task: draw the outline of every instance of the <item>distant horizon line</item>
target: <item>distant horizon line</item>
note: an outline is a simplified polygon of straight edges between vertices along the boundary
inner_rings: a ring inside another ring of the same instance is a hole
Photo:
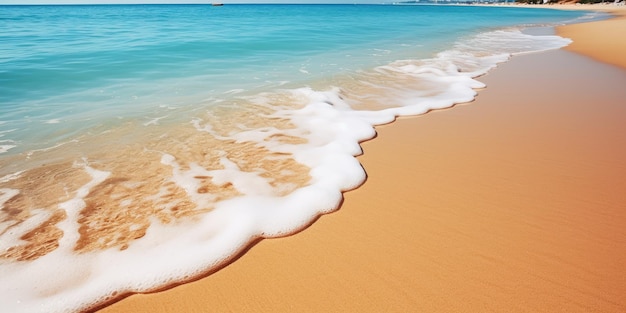
[[[310,2],[312,3],[286,3],[276,2],[272,3],[268,2],[248,2],[228,3],[214,2],[200,3],[196,2],[184,3],[110,3],[0,3],[0,6],[136,6],[156,5],[160,6],[167,5],[206,5],[210,6],[214,4],[227,5],[444,5],[464,3],[483,2],[495,3],[498,2],[516,2],[516,0],[438,0],[423,0],[423,2],[405,1],[392,1],[376,3],[356,3],[352,2],[330,3]]]
[[[154,5],[206,5],[210,6],[214,4],[229,5],[441,5],[461,3],[480,2],[505,2],[505,0],[439,0],[439,2],[435,0],[423,0],[422,2],[404,1],[393,1],[374,3],[356,3],[352,2],[330,3],[319,2],[303,3],[259,2],[248,2],[228,3],[214,2],[200,3],[196,2],[184,3],[103,3],[0,3],[0,6],[113,6]]]
[[[131,6],[135,5],[139,6],[154,5],[202,5],[215,6],[215,4],[224,5],[445,5],[450,5],[484,3],[514,3],[518,0],[419,0],[387,1],[383,0],[379,2],[328,2],[304,2],[300,3],[288,2],[225,2],[193,2],[183,3],[141,2],[111,3],[69,3],[65,2],[55,3],[0,3],[0,6],[123,6]]]
[[[352,2],[332,3],[322,3],[318,2],[306,3],[285,3],[277,2],[273,3],[265,2],[250,2],[228,3],[214,2],[200,3],[196,2],[184,3],[140,3],[142,2],[134,3],[0,3],[0,6],[97,6],[120,5],[208,5],[210,6],[214,4],[231,5],[390,5],[402,3],[403,2],[397,2],[389,1],[391,2],[369,3],[356,3]],[[426,0],[424,4],[428,1]]]

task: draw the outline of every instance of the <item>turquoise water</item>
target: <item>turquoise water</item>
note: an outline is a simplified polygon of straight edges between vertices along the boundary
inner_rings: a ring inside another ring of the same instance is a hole
[[[0,312],[72,312],[111,300],[125,293],[146,291],[187,280],[225,264],[253,240],[293,234],[321,215],[338,209],[344,192],[361,186],[367,175],[355,157],[361,153],[360,142],[375,137],[374,126],[393,121],[398,116],[415,115],[473,100],[477,89],[485,86],[474,79],[517,54],[563,48],[570,40],[551,35],[530,35],[521,29],[576,21],[586,16],[581,12],[499,7],[354,5],[122,5],[82,6],[0,6]]]
[[[111,118],[140,118],[160,112],[163,106],[194,106],[206,99],[235,90],[257,93],[289,82],[291,86],[305,85],[312,80],[369,68],[405,58],[425,58],[450,47],[451,43],[477,32],[504,26],[560,21],[576,18],[580,13],[546,10],[522,10],[510,8],[441,7],[431,6],[309,5],[229,5],[222,7],[199,5],[133,5],[127,6],[1,6],[0,33],[0,100],[1,132],[12,131],[4,137],[14,141],[14,153],[56,144]],[[53,136],[38,136],[40,132],[57,134]]]

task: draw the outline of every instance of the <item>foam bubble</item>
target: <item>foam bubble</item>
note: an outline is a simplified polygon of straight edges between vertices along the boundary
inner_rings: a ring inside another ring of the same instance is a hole
[[[10,150],[11,149],[16,147],[16,145],[0,145],[0,154],[3,153],[4,153]]]
[[[146,126],[154,125],[158,125],[160,120],[165,118],[168,116],[162,116],[160,117],[154,118],[149,121],[144,123],[143,125]]]
[[[17,145],[15,145],[15,141],[10,139],[2,139],[4,140],[0,140],[0,154],[5,153],[11,149],[17,147]],[[5,137],[7,133],[8,134],[13,132],[17,130],[18,129],[10,129],[6,130],[0,131],[0,138]],[[5,122],[0,121],[0,125],[4,124]]]

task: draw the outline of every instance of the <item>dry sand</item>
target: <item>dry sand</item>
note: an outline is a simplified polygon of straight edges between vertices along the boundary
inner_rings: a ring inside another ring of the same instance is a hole
[[[616,16],[615,18],[603,21],[568,25],[558,29],[558,34],[564,37],[577,39],[566,49],[572,51],[590,56],[596,60],[626,68],[626,5],[619,6],[609,5],[569,5],[562,7],[568,9],[594,9],[600,11],[609,12]]]
[[[260,241],[238,260],[209,277],[155,294],[135,295],[108,307],[103,312],[527,312],[626,312],[626,114],[626,71],[565,50],[519,56],[480,79],[488,84],[474,103],[401,120],[378,129],[378,138],[363,145],[365,153],[359,158],[368,173],[368,181],[360,188],[345,194],[345,202],[339,211],[323,217],[306,230],[292,237]],[[591,49],[617,56],[603,47],[595,46]],[[577,32],[570,35],[577,42],[584,42]]]
[[[626,25],[626,14],[609,21],[570,25],[559,30],[559,35],[570,38],[582,34],[590,34],[583,39],[575,42],[568,47],[568,50],[588,55],[598,60],[603,62],[620,66],[626,69]],[[604,35],[593,36],[592,34],[597,34],[600,33]]]

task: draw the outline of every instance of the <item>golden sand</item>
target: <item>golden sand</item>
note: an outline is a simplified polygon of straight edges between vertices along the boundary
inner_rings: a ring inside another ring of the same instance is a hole
[[[482,78],[489,87],[472,103],[379,127],[379,137],[363,144],[365,154],[359,158],[369,176],[363,187],[345,194],[345,202],[338,212],[323,217],[298,235],[259,242],[232,264],[205,278],[158,293],[132,296],[106,308],[102,312],[525,312],[626,312],[626,203],[626,87],[626,71],[566,50],[519,56]],[[592,50],[605,53],[607,59],[623,57],[607,48],[593,45]],[[577,31],[566,35],[578,43],[586,42]],[[614,20],[576,25],[581,28]],[[594,37],[604,36],[580,31]]]
[[[575,38],[574,42],[565,49],[587,55],[597,60],[622,67],[626,69],[626,5],[619,6],[609,5],[595,5],[593,6],[583,5],[564,6],[568,9],[594,9],[611,13],[616,16],[609,20],[569,25],[557,28],[559,36],[570,38]]]

